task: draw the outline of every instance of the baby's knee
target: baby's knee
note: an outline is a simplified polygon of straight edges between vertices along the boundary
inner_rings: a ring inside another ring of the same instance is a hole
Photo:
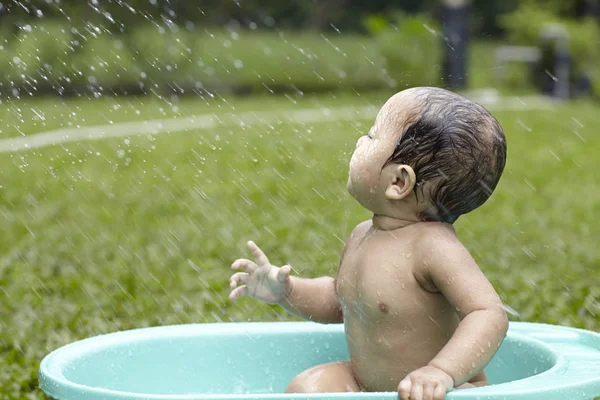
[[[302,386],[300,382],[299,383],[297,377],[295,377],[288,385],[285,391],[285,393],[304,393],[303,389],[302,391]]]
[[[295,377],[288,385],[285,392],[288,393],[314,393],[337,392],[355,392],[360,390],[351,372],[347,362],[334,362],[313,367],[304,371]]]
[[[311,370],[307,370],[295,376],[292,380],[288,385],[284,393],[317,393],[318,389],[315,384],[315,380],[310,378],[313,373]]]

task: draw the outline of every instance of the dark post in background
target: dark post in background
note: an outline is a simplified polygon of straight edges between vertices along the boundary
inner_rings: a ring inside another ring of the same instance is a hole
[[[441,13],[442,35],[444,52],[443,59],[442,82],[447,88],[461,90],[467,88],[468,39],[470,24],[470,4],[469,0],[444,0],[442,3]]]

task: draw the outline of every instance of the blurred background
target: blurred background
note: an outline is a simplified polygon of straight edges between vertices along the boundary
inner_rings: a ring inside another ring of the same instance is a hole
[[[307,277],[335,274],[345,240],[356,225],[372,216],[346,193],[348,163],[358,137],[367,133],[379,108],[394,93],[408,87],[428,85],[453,89],[486,106],[505,128],[509,152],[506,170],[491,200],[455,224],[459,236],[499,292],[513,321],[534,321],[600,330],[600,225],[594,221],[600,213],[598,110],[600,89],[600,2],[596,0],[287,0],[0,0],[0,385],[0,399],[43,399],[36,376],[41,358],[58,347],[93,335],[149,326],[187,323],[295,320],[282,309],[245,298],[227,301],[231,262],[249,255],[244,243],[254,239],[275,265],[292,264],[295,274]]]
[[[512,90],[552,90],[552,82],[562,73],[571,85],[572,95],[596,95],[600,92],[599,6],[597,0],[461,0],[395,1],[323,0],[278,2],[262,0],[218,1],[152,0],[59,0],[0,2],[0,60],[2,92],[10,96],[44,94],[79,94],[89,91],[101,93],[189,93],[211,90],[245,93],[345,90],[377,90],[422,85],[446,85],[460,89],[490,87]]]

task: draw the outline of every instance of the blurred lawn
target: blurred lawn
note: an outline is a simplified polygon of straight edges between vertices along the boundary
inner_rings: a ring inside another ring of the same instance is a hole
[[[229,266],[235,258],[248,256],[244,242],[253,238],[276,265],[288,262],[305,278],[335,273],[344,241],[355,225],[371,216],[345,192],[348,161],[356,139],[367,131],[372,120],[345,120],[325,123],[246,126],[68,144],[26,152],[0,154],[0,233],[0,394],[1,399],[41,398],[36,388],[38,363],[48,352],[64,344],[96,334],[155,325],[223,321],[266,321],[295,319],[278,308],[243,299],[233,304],[227,301]],[[600,249],[596,243],[600,229],[594,218],[600,215],[600,188],[598,181],[600,139],[597,135],[597,106],[587,103],[574,103],[551,110],[494,112],[508,135],[509,153],[507,169],[493,198],[479,210],[458,220],[457,232],[508,305],[521,314],[511,319],[544,322],[600,330]],[[153,99],[40,100],[3,103],[0,113],[4,138],[60,127],[185,115],[208,112],[224,115],[244,111],[383,104],[388,94],[348,95],[289,99],[278,97],[235,99],[187,99],[173,105]],[[34,110],[46,119],[33,122]]]

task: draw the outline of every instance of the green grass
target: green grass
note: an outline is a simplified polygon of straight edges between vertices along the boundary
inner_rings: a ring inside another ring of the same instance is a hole
[[[295,319],[278,308],[244,298],[233,304],[227,300],[231,261],[246,255],[245,241],[255,239],[275,264],[290,263],[302,277],[334,274],[345,239],[356,224],[370,216],[345,191],[348,159],[358,136],[367,132],[371,120],[349,120],[327,123],[247,126],[75,143],[0,156],[0,234],[0,392],[1,399],[41,398],[36,378],[39,362],[48,352],[64,344],[96,334],[155,325],[223,321],[266,321]],[[600,140],[596,131],[597,107],[589,103],[574,103],[553,110],[522,112],[494,112],[508,135],[509,153],[507,169],[494,196],[482,208],[458,220],[457,232],[508,305],[521,314],[512,320],[537,321],[600,330],[600,249],[597,245],[600,228],[595,218],[600,214],[600,187],[598,183]],[[299,97],[296,104],[283,97],[235,99],[186,99],[174,106],[152,99],[41,100],[4,103],[0,112],[4,137],[19,136],[15,123],[24,134],[67,125],[69,110],[76,110],[75,123],[88,124],[210,112],[225,114],[239,111],[350,105],[383,104],[388,95],[352,96]],[[32,109],[47,116],[47,126],[32,122]]]

